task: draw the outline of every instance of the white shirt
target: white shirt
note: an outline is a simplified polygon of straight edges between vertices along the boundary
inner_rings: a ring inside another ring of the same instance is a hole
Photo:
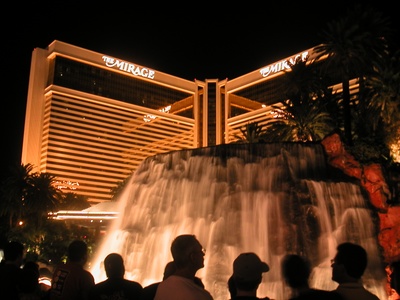
[[[213,300],[213,298],[209,292],[195,283],[193,280],[179,276],[171,275],[166,279],[159,284],[154,300]]]

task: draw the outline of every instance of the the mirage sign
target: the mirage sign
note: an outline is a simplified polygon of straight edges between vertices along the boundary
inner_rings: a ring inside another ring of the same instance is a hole
[[[303,53],[293,56],[287,59],[285,59],[261,69],[260,72],[263,77],[267,77],[271,74],[274,74],[283,70],[290,69],[291,65],[294,65],[299,58],[300,60],[304,61],[306,60],[308,56],[308,52],[303,52]]]
[[[110,57],[106,56],[101,57],[105,63],[107,67],[113,68],[117,68],[125,72],[130,73],[136,76],[139,76],[151,79],[154,79],[155,73],[155,71],[144,67],[137,66],[133,64]]]

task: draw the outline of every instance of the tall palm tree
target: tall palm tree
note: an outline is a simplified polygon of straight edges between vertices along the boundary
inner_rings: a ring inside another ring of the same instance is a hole
[[[324,79],[316,71],[315,65],[308,65],[307,61],[298,60],[292,64],[290,69],[285,72],[284,83],[287,100],[281,102],[281,106],[273,106],[276,117],[270,120],[267,124],[266,132],[269,141],[293,141],[297,142],[318,141],[322,139],[333,131],[335,126],[331,113],[327,109],[333,101],[332,90],[328,88]]]
[[[29,187],[29,178],[32,174],[32,171],[34,167],[32,164],[23,164],[19,165],[11,166],[10,171],[11,175],[2,182],[1,189],[0,215],[4,216],[8,216],[9,220],[9,228],[11,229],[15,225],[17,220],[21,219],[23,212],[25,204],[26,196],[27,191]]]
[[[369,100],[361,106],[359,112],[366,111],[358,123],[363,126],[363,130],[357,130],[357,137],[362,141],[366,139],[369,145],[379,149],[380,153],[375,153],[375,157],[381,157],[381,163],[388,164],[395,162],[400,163],[400,70],[400,50],[397,49],[393,54],[386,55],[384,60],[375,66],[374,72],[365,78],[365,97]],[[364,122],[367,115],[370,122]],[[369,136],[364,136],[366,131]]]
[[[400,112],[400,50],[397,50],[393,55],[389,55],[383,60],[375,66],[374,72],[366,78],[365,85],[369,99],[367,106],[370,109],[388,125],[398,120]]]
[[[386,37],[391,35],[393,31],[390,26],[390,19],[386,17],[369,5],[357,4],[354,7],[348,10],[347,15],[327,24],[327,29],[321,32],[323,43],[315,48],[317,55],[317,59],[327,56],[323,69],[325,74],[331,73],[334,76],[338,76],[342,83],[343,93],[344,133],[346,141],[350,146],[352,143],[352,112],[349,81],[354,78],[360,78],[372,72],[374,66],[382,57],[388,49],[388,45]]]

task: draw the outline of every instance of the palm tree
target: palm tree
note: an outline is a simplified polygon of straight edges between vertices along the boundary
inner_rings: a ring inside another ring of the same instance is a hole
[[[90,207],[91,206],[86,197],[82,195],[78,195],[75,193],[69,192],[67,193],[63,193],[61,197],[61,204],[59,205],[59,209],[62,210],[82,210]]]
[[[293,141],[297,142],[318,141],[322,139],[333,131],[335,127],[334,121],[328,108],[333,102],[332,90],[328,88],[324,79],[316,72],[316,68],[312,65],[308,65],[307,61],[299,60],[292,64],[290,70],[286,71],[284,79],[284,85],[286,89],[286,94],[287,100],[281,102],[281,106],[274,106],[275,118],[271,119],[267,124],[266,132],[270,141]]]
[[[62,196],[61,190],[57,189],[55,183],[56,177],[50,174],[46,173],[42,173],[38,174],[35,174],[29,178],[28,183],[29,183],[28,188],[26,195],[26,204],[27,212],[30,216],[34,216],[35,220],[34,220],[38,228],[42,225],[42,220],[47,218],[48,212],[53,211],[58,208],[61,202]]]
[[[314,100],[309,100],[308,103],[295,104],[290,101],[282,107],[275,107],[276,118],[269,122],[267,128],[269,140],[273,141],[296,142],[303,142],[320,141],[334,131],[334,125],[330,114],[325,110],[323,106],[319,104]]]
[[[365,78],[365,85],[364,96],[367,101],[361,102],[355,115],[354,145],[349,149],[360,161],[367,162],[376,162],[388,166],[400,158],[400,150],[398,145],[400,144],[400,84],[400,61],[399,50],[397,50],[394,55],[386,55],[385,59],[375,66],[374,72]],[[370,122],[365,122],[366,118]]]
[[[16,223],[16,221],[21,219],[26,199],[26,194],[29,187],[29,177],[33,174],[31,174],[34,167],[32,164],[20,164],[22,165],[11,166],[10,171],[10,176],[2,183],[1,188],[1,196],[0,211],[0,215],[4,216],[8,216],[9,220],[9,229],[13,228]]]
[[[383,60],[375,66],[374,72],[365,79],[365,86],[367,90],[367,96],[369,96],[369,102],[367,103],[367,107],[372,110],[374,114],[381,118],[384,123],[388,125],[396,123],[399,118],[400,110],[400,50],[398,50],[392,55],[385,56],[385,60]]]
[[[323,70],[326,75],[330,73],[340,78],[343,90],[344,135],[347,143],[352,145],[352,112],[349,81],[353,78],[360,78],[372,72],[374,66],[382,57],[388,49],[388,45],[386,37],[391,35],[393,31],[390,27],[390,20],[372,7],[367,5],[357,4],[348,11],[347,15],[327,24],[327,29],[321,32],[321,36],[323,40],[323,44],[315,48],[317,55],[317,60],[325,56],[327,57],[323,65]]]
[[[263,128],[256,122],[250,122],[240,129],[241,135],[235,135],[236,140],[237,139],[235,143],[256,143],[263,142],[264,134]]]

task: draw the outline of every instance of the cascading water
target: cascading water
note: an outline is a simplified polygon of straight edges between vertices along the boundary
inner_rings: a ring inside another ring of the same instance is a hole
[[[263,274],[263,281],[258,290],[258,295],[278,300],[288,299],[290,294],[281,277],[281,260],[286,253],[296,253],[305,255],[311,260],[313,267],[310,286],[330,290],[338,285],[332,281],[330,261],[336,253],[336,247],[340,242],[349,241],[359,243],[367,250],[369,257],[369,266],[363,278],[366,287],[383,300],[388,299],[385,290],[386,277],[378,245],[373,213],[357,184],[347,180],[340,181],[330,178],[322,146],[318,144],[275,143],[271,144],[234,144],[178,151],[154,156],[146,159],[132,176],[119,201],[119,218],[114,221],[102,243],[91,270],[98,282],[106,278],[101,262],[109,252],[118,252],[124,257],[126,270],[125,277],[139,282],[144,286],[161,280],[165,264],[172,259],[170,252],[170,244],[177,235],[187,233],[194,234],[206,249],[205,267],[197,272],[215,300],[230,299],[227,287],[227,281],[232,272],[232,264],[238,253],[251,251],[256,253],[270,265],[270,272]]]

